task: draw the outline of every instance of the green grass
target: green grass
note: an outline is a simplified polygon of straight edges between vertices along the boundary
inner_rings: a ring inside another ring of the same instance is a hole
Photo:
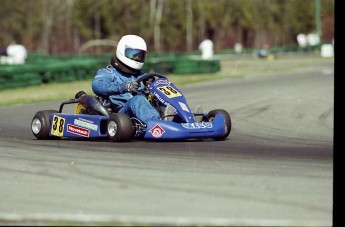
[[[23,104],[39,102],[43,101],[60,100],[67,100],[74,97],[74,96],[78,91],[82,90],[89,94],[93,94],[91,87],[91,80],[84,80],[80,81],[76,81],[65,83],[60,83],[42,84],[42,85],[20,88],[5,90],[0,91],[0,106],[5,106]],[[177,86],[181,85],[217,79],[223,79],[229,77],[226,75],[219,75],[216,73],[214,74],[205,74],[183,75],[176,75],[166,76]]]
[[[241,77],[247,74],[265,74],[281,72],[291,72],[303,68],[316,66],[321,61],[332,61],[335,59],[323,59],[320,57],[305,57],[278,59],[271,61],[253,58],[249,56],[233,59],[221,60],[221,71],[213,74],[202,74],[168,75],[166,76],[177,86],[193,83],[203,82],[211,80],[217,80],[236,77]],[[89,94],[93,94],[91,87],[91,79],[89,80],[77,81],[65,83],[54,83],[28,87],[5,90],[0,90],[0,106],[14,105],[55,100],[67,100],[74,97],[74,96],[78,91],[82,90]]]

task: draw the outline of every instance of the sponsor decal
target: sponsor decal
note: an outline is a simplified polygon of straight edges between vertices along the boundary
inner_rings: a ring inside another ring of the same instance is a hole
[[[153,137],[158,138],[160,138],[163,134],[164,132],[165,134],[165,131],[162,127],[157,124],[152,128],[150,129],[150,133],[151,133]]]
[[[197,129],[212,128],[213,126],[211,122],[202,122],[198,123],[182,123],[182,126],[187,129]]]
[[[161,98],[159,94],[156,92],[154,92],[155,97],[162,103],[165,105],[169,104],[165,101],[165,100]]]
[[[163,85],[170,85],[171,82],[166,80],[161,80],[159,79],[154,82],[154,86]]]
[[[93,123],[95,123],[93,121],[79,117],[78,119],[86,122]]]
[[[68,124],[67,127],[67,131],[71,133],[86,137],[89,137],[90,130],[88,129],[82,128],[74,125]]]
[[[110,73],[112,73],[112,70],[110,66],[107,66],[105,69]]]
[[[189,112],[190,112],[186,104],[184,103],[178,102],[180,106],[184,111]]]
[[[85,119],[79,118],[80,119],[75,119],[74,122],[75,125],[79,126],[92,130],[97,131],[98,129],[98,125],[94,124],[92,123],[94,122]]]

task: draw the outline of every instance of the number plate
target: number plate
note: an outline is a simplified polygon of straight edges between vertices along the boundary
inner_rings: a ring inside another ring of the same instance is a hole
[[[157,88],[165,95],[169,98],[173,98],[175,97],[182,96],[179,92],[172,87],[170,86],[164,86]]]
[[[61,137],[63,136],[65,121],[66,123],[65,118],[60,117],[56,115],[54,115],[53,118],[51,130],[51,134],[56,136]]]

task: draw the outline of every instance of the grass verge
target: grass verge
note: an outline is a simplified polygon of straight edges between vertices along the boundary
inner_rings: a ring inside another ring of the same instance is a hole
[[[23,104],[33,103],[37,102],[57,100],[67,100],[74,97],[74,96],[78,91],[82,90],[89,94],[93,94],[91,87],[91,80],[86,80],[76,81],[65,83],[56,83],[44,84],[36,86],[32,86],[28,87],[5,90],[0,91],[0,106],[5,106]],[[196,74],[194,75],[178,75],[167,76],[176,86],[193,83],[217,79],[228,78],[228,75],[208,74]]]
[[[326,61],[328,60],[317,56],[313,57],[304,57],[277,59],[270,61],[248,57],[243,57],[221,60],[221,71],[211,74],[202,74],[168,75],[166,76],[177,86],[193,83],[203,82],[211,80],[216,80],[237,77],[241,77],[247,74],[263,74],[283,72],[290,72],[307,67],[315,67],[322,61]],[[91,87],[91,78],[90,80],[76,81],[65,83],[56,83],[44,84],[37,86],[26,87],[6,90],[0,90],[0,106],[5,106],[23,104],[45,101],[60,100],[67,100],[74,97],[74,96],[78,91],[82,90],[89,94],[93,94]],[[329,61],[334,61],[334,59],[330,59]]]

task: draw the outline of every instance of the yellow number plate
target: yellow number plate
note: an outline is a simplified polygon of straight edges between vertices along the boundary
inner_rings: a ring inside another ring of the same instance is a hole
[[[65,118],[60,117],[56,115],[54,115],[53,118],[51,130],[51,134],[56,136],[61,137],[63,136],[65,121],[66,123]]]
[[[179,97],[177,96],[182,96],[179,92],[172,87],[170,86],[164,86],[157,88],[165,95],[170,98]]]

